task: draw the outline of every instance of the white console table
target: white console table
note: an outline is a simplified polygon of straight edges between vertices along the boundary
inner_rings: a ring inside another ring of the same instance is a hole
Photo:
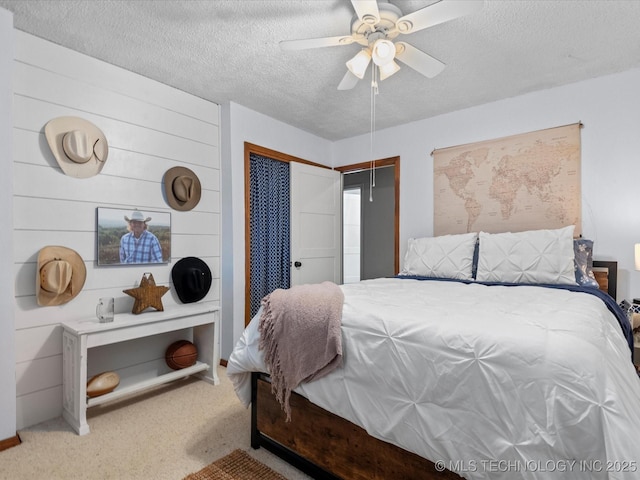
[[[219,306],[203,303],[193,303],[173,307],[161,312],[146,312],[138,315],[128,314],[116,314],[113,322],[101,323],[95,318],[86,320],[63,322],[63,416],[79,435],[88,434],[90,430],[86,420],[86,409],[130,394],[151,387],[194,374],[211,383],[218,384],[217,367],[219,363]],[[198,358],[196,364],[190,367],[158,375],[156,371],[151,371],[142,379],[139,374],[132,380],[121,375],[120,385],[112,392],[88,399],[86,394],[88,349],[96,347],[178,330],[193,328],[193,342],[198,348]]]

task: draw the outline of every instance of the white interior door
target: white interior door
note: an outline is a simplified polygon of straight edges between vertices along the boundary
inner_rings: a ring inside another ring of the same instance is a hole
[[[331,281],[341,284],[341,237],[341,217],[342,193],[340,172],[297,162],[290,162],[291,191],[291,285],[298,285]]]

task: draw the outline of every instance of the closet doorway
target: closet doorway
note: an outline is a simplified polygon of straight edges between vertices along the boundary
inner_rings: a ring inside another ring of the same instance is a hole
[[[356,164],[336,168],[343,176],[343,282],[347,283],[374,278],[393,276],[399,272],[399,196],[400,160],[398,156],[375,161],[375,186],[371,192],[371,162]]]
[[[325,166],[245,142],[245,326],[259,309],[262,298],[277,288],[285,288],[302,283],[319,283],[327,279],[340,284],[341,272],[341,174]]]

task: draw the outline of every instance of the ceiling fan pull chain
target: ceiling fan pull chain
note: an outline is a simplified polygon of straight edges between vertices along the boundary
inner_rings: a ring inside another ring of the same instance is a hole
[[[378,93],[377,72],[377,68],[374,64],[372,67],[372,79],[370,97],[370,156],[371,160],[370,175],[370,188],[369,201],[373,202],[373,189],[375,186],[375,162],[373,154],[373,149],[375,129],[375,116],[376,96]]]
[[[376,120],[376,97],[379,93],[377,80],[378,74],[378,70],[374,65],[373,69],[375,73],[374,75],[376,79],[375,84],[375,89],[372,101],[373,102],[372,121],[372,137],[371,144],[372,180],[372,187],[376,187],[375,177],[376,179],[375,170],[375,158],[373,154],[373,147],[375,142]]]
[[[372,69],[372,80],[370,94],[370,160],[371,164],[370,169],[370,178],[369,201],[372,202],[373,200],[373,159],[373,147],[374,125],[375,95],[374,97],[375,73],[375,66]]]

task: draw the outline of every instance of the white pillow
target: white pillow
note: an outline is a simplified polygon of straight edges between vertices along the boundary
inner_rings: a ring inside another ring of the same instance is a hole
[[[534,284],[534,283],[557,284],[576,284],[574,269],[574,255],[573,240],[574,226],[569,226],[560,229],[528,231],[516,233],[489,234],[481,231],[479,237],[479,253],[476,280],[481,281]]]
[[[473,258],[477,235],[476,231],[468,234],[446,235],[437,237],[409,238],[408,247],[405,257],[402,275],[414,275],[441,278],[463,279],[468,280],[472,279]]]

